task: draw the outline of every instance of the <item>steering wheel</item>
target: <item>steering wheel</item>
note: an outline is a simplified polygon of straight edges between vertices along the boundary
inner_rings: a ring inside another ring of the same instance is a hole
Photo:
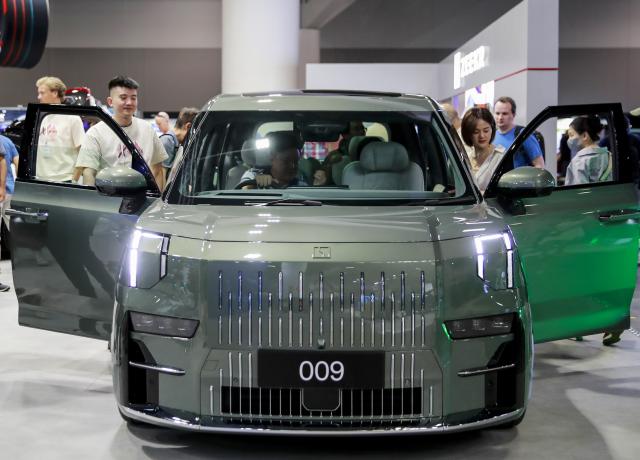
[[[233,188],[236,190],[241,189],[246,186],[248,185],[252,185],[256,188],[258,188],[256,179],[244,179],[246,180],[242,181]]]

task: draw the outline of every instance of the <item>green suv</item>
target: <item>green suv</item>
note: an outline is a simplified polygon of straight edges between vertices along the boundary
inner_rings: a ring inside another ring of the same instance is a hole
[[[620,104],[605,104],[547,108],[518,136],[483,194],[476,188],[459,138],[436,102],[426,97],[386,93],[303,91],[273,94],[222,95],[211,100],[194,121],[174,179],[161,194],[137,147],[106,113],[92,107],[29,105],[17,184],[11,211],[11,246],[20,325],[110,340],[116,405],[125,420],[200,431],[299,434],[354,434],[441,433],[520,423],[525,413],[532,379],[533,343],[629,327],[630,303],[635,285],[638,242],[638,205]],[[535,129],[585,114],[601,117],[609,137],[612,171],[607,181],[560,187],[551,172],[531,167],[513,168],[512,155]],[[95,186],[48,181],[38,176],[38,133],[45,117],[81,117],[85,125],[104,122],[120,140],[129,160],[98,171]]]

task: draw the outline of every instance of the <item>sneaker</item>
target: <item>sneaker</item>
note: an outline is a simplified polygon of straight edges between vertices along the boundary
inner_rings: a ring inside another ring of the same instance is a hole
[[[6,292],[10,290],[10,286],[2,283],[0,283],[0,292]]]
[[[607,346],[611,346],[621,340],[621,335],[623,331],[611,331],[613,332],[608,332],[604,334],[603,339],[603,345]]]

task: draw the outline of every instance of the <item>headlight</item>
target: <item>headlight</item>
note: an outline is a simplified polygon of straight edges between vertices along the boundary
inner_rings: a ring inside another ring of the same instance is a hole
[[[477,236],[475,236],[474,241],[476,250],[477,264],[477,275],[487,284],[494,289],[509,289],[514,287],[514,247],[511,235],[507,232],[497,234]]]
[[[123,274],[125,283],[130,287],[145,288],[150,288],[166,276],[167,270],[167,257],[169,244],[170,240],[169,236],[148,232],[137,229],[133,232],[130,244],[127,251],[127,258],[125,266],[126,270]]]
[[[445,321],[445,326],[449,335],[453,339],[461,339],[477,337],[481,337],[506,334],[511,332],[514,319],[514,313],[506,314],[476,318]]]
[[[187,338],[193,337],[199,323],[198,320],[178,318],[144,313],[130,312],[131,323],[133,331],[174,337]]]

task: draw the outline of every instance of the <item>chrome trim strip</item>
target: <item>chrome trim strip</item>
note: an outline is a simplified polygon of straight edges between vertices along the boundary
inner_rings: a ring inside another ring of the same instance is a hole
[[[391,314],[392,318],[391,319],[392,323],[391,328],[391,346],[395,348],[395,294],[393,291],[391,294],[391,306],[392,304],[391,310],[392,310]]]
[[[19,210],[10,208],[5,210],[5,213],[10,216],[22,217],[29,218],[34,218],[41,222],[47,221],[49,215],[47,211],[29,212]]]
[[[245,427],[219,427],[196,425],[184,420],[163,418],[158,416],[149,415],[122,405],[118,404],[121,411],[130,418],[158,426],[195,431],[242,434],[240,433],[270,435],[326,436],[336,437],[341,436],[363,436],[427,434],[439,434],[459,432],[484,428],[514,420],[521,416],[525,409],[521,408],[514,411],[478,421],[454,425],[437,424],[432,426],[416,427],[404,427],[398,426],[367,429],[357,429],[343,428],[335,430],[311,430],[305,429],[295,430],[272,427],[267,428]]]
[[[248,294],[248,344],[250,348],[252,345],[252,330],[253,332],[252,323],[252,293],[251,290]]]
[[[181,376],[186,374],[186,371],[182,369],[168,366],[158,365],[154,365],[139,363],[133,361],[129,361],[130,366],[142,369],[155,371],[171,375]]]
[[[432,384],[429,388],[429,417],[432,417],[433,413],[433,388]]]
[[[213,401],[214,395],[213,397],[214,389],[213,385],[210,385],[209,388],[210,406],[210,412],[212,416],[214,412]]]
[[[420,278],[420,298],[421,310],[424,310],[425,306],[425,291],[426,293],[425,284],[425,275],[424,271],[421,271]]]
[[[471,369],[460,371],[456,374],[460,377],[466,377],[485,374],[491,372],[504,370],[514,368],[516,363],[512,363],[507,365],[489,368],[475,369]]]

